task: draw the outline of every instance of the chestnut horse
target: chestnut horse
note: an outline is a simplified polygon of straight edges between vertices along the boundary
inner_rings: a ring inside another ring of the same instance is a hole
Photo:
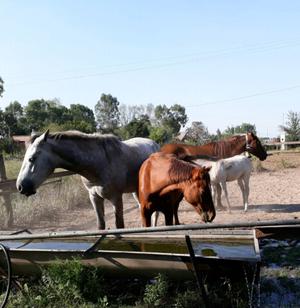
[[[228,158],[242,153],[246,151],[251,154],[257,157],[262,161],[267,158],[267,154],[260,141],[256,135],[251,132],[249,132],[243,135],[238,135],[219,141],[215,142],[211,142],[203,145],[198,146],[183,144],[167,144],[162,147],[160,151],[166,153],[174,154],[180,159],[186,160],[190,160],[198,158],[203,158],[204,155],[213,157],[217,159]]]
[[[141,216],[143,226],[147,227],[151,226],[151,216],[156,211],[164,212],[166,225],[173,225],[173,214],[175,218],[175,224],[179,224],[178,215],[178,207],[180,202],[184,197],[186,201],[192,205],[196,211],[202,218],[203,222],[212,222],[216,214],[211,194],[209,172],[210,168],[197,166],[193,164],[180,160],[173,154],[155,153],[150,155],[148,159],[144,161],[139,172],[139,199],[141,207]]]

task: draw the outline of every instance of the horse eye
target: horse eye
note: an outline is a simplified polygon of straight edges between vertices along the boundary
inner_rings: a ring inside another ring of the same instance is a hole
[[[33,163],[35,159],[36,158],[33,157],[29,158],[29,162]]]

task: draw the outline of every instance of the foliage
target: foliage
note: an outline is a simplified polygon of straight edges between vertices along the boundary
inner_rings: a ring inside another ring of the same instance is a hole
[[[115,129],[117,129],[119,121],[120,113],[118,107],[120,103],[119,102],[116,97],[114,97],[110,94],[105,94],[103,93],[100,98],[95,107],[95,111],[96,119],[99,131],[103,133],[113,133]]]
[[[160,144],[162,144],[168,142],[172,137],[172,131],[170,128],[166,127],[159,127],[155,126],[154,128],[153,125],[150,129],[150,131],[149,138],[155,141]]]
[[[178,282],[169,280],[165,275],[159,274],[150,281],[141,279],[124,279],[110,278],[103,275],[101,269],[82,265],[79,260],[75,260],[69,261],[59,261],[43,269],[41,278],[34,281],[22,281],[22,291],[14,291],[10,297],[7,307],[41,307],[96,307],[163,307],[190,308],[203,306],[203,302],[195,281],[182,281]],[[247,303],[245,300],[245,288],[239,283],[233,283],[221,277],[209,287],[209,299],[212,306],[217,307],[246,307]]]
[[[4,91],[4,82],[2,78],[0,76],[0,96],[1,98]]]
[[[47,113],[48,107],[49,105],[47,101],[43,99],[35,99],[37,100],[32,100],[28,102],[27,106],[25,108],[25,112],[27,120],[28,126],[31,129],[33,129],[37,131],[41,130],[44,126],[48,119],[49,114]]]
[[[289,111],[287,115],[287,118],[286,125],[281,125],[280,127],[283,131],[287,133],[287,141],[296,141],[300,140],[300,113],[298,112]]]
[[[138,119],[135,118],[132,120],[126,125],[116,130],[116,134],[120,136],[123,139],[127,139],[135,137],[149,137],[150,131],[149,133],[149,128],[151,125],[150,121],[147,115],[143,115]]]
[[[252,133],[256,134],[256,128],[254,124],[247,123],[243,123],[234,127],[235,126],[227,127],[223,133],[223,135],[231,136],[232,135],[245,133],[250,132],[254,132]]]
[[[120,104],[119,109],[120,114],[119,119],[119,126],[124,127],[134,120],[139,120],[143,118],[147,118],[151,122],[155,121],[154,120],[154,107],[152,104],[142,105],[130,105]]]
[[[6,135],[10,136],[15,135],[21,135],[29,133],[29,131],[27,127],[27,121],[25,117],[24,116],[24,111],[22,106],[18,101],[14,101],[9,104],[5,109],[4,114],[4,118],[7,127],[6,132],[7,130]]]
[[[167,278],[165,275],[159,274],[156,278],[153,284],[148,284],[146,287],[144,297],[144,302],[149,305],[152,306],[156,307],[160,307],[167,303],[168,299],[168,290],[169,286]]]
[[[156,126],[163,127],[172,132],[173,136],[179,133],[181,127],[184,127],[187,122],[188,119],[184,107],[178,104],[175,104],[169,108],[165,105],[160,105],[156,106],[155,110]]]
[[[43,271],[41,279],[38,284],[34,284],[31,286],[25,283],[23,287],[23,292],[19,292],[18,296],[13,297],[8,303],[8,307],[95,307],[97,302],[102,304],[97,307],[105,307],[104,303],[106,302],[104,293],[109,292],[105,288],[105,284],[103,284],[103,276],[99,269],[85,266],[82,266],[78,260],[71,261],[67,261],[50,265],[47,269]]]
[[[210,140],[210,136],[207,129],[202,122],[198,121],[194,122],[192,122],[191,126],[187,129],[185,137],[185,140],[189,143],[198,144],[202,144],[206,143]]]

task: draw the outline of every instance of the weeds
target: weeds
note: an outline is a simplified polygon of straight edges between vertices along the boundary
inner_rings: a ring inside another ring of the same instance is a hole
[[[40,187],[35,195],[31,196],[28,198],[17,193],[11,195],[11,202],[15,219],[15,224],[21,226],[31,226],[37,223],[43,222],[44,225],[50,222],[57,222],[59,219],[62,211],[75,209],[83,206],[88,208],[90,204],[87,191],[84,187],[79,176],[69,176],[61,179],[63,180],[60,182],[49,184]],[[0,224],[4,225],[6,215],[6,211],[2,205],[0,208]]]
[[[278,162],[278,169],[282,169],[295,168],[296,166],[294,164],[283,158],[281,158]]]
[[[42,270],[42,275],[40,279],[35,281],[23,281],[22,286],[22,291],[13,290],[8,303],[8,308],[17,307],[37,307],[41,308],[48,307],[65,307],[80,307],[84,308],[109,307],[115,308],[120,307],[167,307],[184,308],[203,307],[203,302],[195,281],[189,281],[175,282],[168,279],[165,275],[159,274],[151,280],[135,279],[119,279],[108,277],[103,275],[101,269],[82,265],[79,260],[71,260],[73,261],[58,262]],[[208,286],[210,303],[215,307],[245,307],[247,303],[242,298],[243,293],[239,284],[234,284],[229,280],[221,279],[212,284],[210,282]]]
[[[153,283],[154,284],[149,284],[146,286],[144,298],[144,302],[149,305],[155,307],[159,307],[165,305],[168,301],[168,289],[169,285],[166,276],[159,274]]]

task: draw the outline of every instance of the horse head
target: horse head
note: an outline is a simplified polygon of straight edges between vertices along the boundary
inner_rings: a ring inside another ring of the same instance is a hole
[[[186,189],[185,188],[184,195],[186,201],[193,205],[196,211],[202,218],[203,222],[212,222],[215,217],[216,213],[211,193],[209,171],[212,167],[195,167],[192,173],[191,181]]]
[[[253,155],[257,157],[262,161],[266,159],[267,158],[267,154],[265,150],[257,136],[252,132],[248,132],[247,134],[246,132],[246,151]]]
[[[49,133],[49,129],[46,132],[39,136],[34,136],[31,142],[26,151],[22,165],[16,182],[16,186],[19,192],[24,195],[29,196],[36,193],[36,190],[49,175],[53,172],[55,168],[53,164],[50,156],[47,150],[47,138]]]

